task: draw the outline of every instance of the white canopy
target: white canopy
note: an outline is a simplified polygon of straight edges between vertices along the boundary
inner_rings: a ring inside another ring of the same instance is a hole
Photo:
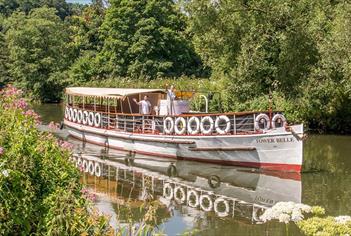
[[[156,92],[165,93],[165,89],[144,89],[122,88],[102,88],[80,87],[68,87],[70,88],[66,88],[66,94],[80,96],[84,96],[103,97],[118,98],[125,97],[129,95],[132,95],[144,93],[154,93]]]

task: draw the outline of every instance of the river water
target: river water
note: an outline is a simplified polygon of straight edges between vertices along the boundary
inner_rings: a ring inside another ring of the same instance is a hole
[[[304,170],[303,174],[271,173],[265,173],[249,168],[239,168],[193,162],[169,160],[138,155],[134,156],[127,153],[110,150],[86,143],[67,137],[65,130],[58,132],[61,136],[74,144],[76,156],[75,161],[91,163],[90,173],[82,171],[82,182],[97,195],[96,205],[99,210],[111,216],[111,224],[115,227],[145,220],[145,213],[151,198],[159,204],[154,212],[152,220],[160,232],[169,235],[181,235],[185,232],[190,231],[197,235],[302,235],[294,224],[284,224],[275,222],[261,223],[258,217],[265,209],[280,201],[288,201],[299,202],[310,205],[319,205],[324,207],[328,215],[336,216],[341,215],[351,215],[351,178],[350,174],[351,160],[351,136],[323,135],[312,135],[304,142]],[[51,104],[33,106],[42,117],[44,125],[51,121],[60,122],[63,117],[63,110],[61,105]]]

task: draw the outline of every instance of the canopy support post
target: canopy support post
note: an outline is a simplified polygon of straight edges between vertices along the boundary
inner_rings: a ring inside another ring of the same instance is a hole
[[[127,99],[130,111],[130,114],[132,114],[132,110],[129,97],[127,97]]]
[[[107,99],[107,104],[108,116],[107,114],[108,119],[108,123],[107,124],[109,130],[110,128],[110,100],[109,102],[110,98],[108,96]]]

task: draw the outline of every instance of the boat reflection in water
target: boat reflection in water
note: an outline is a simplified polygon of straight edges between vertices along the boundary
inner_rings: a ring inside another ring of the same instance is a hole
[[[87,173],[85,181],[93,186],[96,192],[109,197],[111,201],[130,198],[141,203],[151,194],[154,199],[158,199],[164,206],[162,215],[167,218],[171,216],[174,208],[191,217],[205,217],[209,215],[222,218],[233,218],[260,224],[259,217],[265,209],[280,201],[286,201],[301,202],[301,182],[299,173],[280,173],[276,172],[266,173],[258,172],[254,169],[229,167],[210,164],[200,164],[196,162],[180,161],[170,161],[160,158],[153,158],[132,154],[126,155],[120,151],[104,150],[100,153],[94,145],[86,144],[85,148],[76,152],[73,159],[77,166],[81,166],[82,171]]]

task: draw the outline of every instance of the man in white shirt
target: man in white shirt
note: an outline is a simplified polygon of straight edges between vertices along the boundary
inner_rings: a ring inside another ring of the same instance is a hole
[[[174,104],[173,100],[174,101],[176,97],[174,91],[174,87],[172,84],[171,86],[168,90],[167,88],[167,94],[168,108],[167,106],[168,111],[168,115],[173,115],[175,113],[174,108]]]
[[[133,101],[138,105],[141,106],[141,110],[140,108],[141,114],[146,115],[150,115],[151,111],[151,104],[149,100],[148,101],[148,97],[149,96],[145,95],[143,101],[142,99],[139,103],[134,97]]]

